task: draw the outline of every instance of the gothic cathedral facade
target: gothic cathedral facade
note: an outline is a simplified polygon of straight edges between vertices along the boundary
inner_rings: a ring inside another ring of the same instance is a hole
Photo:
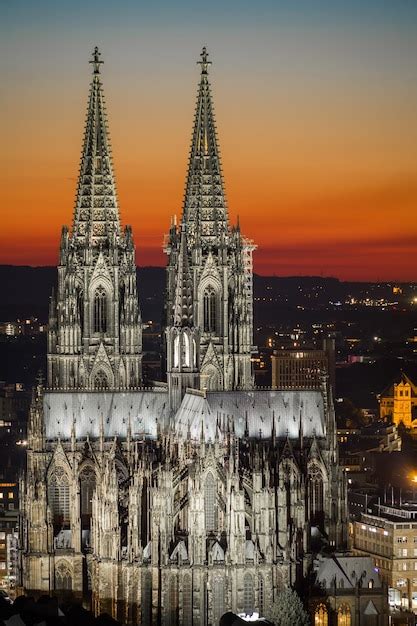
[[[224,187],[208,72],[210,63],[205,48],[201,54],[199,87],[181,223],[172,222],[164,247],[168,258],[165,314],[166,385],[144,387],[141,372],[141,321],[136,280],[135,251],[130,227],[121,228],[100,70],[100,54],[94,50],[93,70],[73,225],[62,230],[57,292],[50,300],[47,384],[38,383],[34,391],[29,424],[26,474],[21,487],[22,586],[31,593],[71,593],[91,600],[95,612],[106,610],[126,624],[216,626],[225,611],[268,616],[273,602],[284,587],[301,582],[308,572],[320,538],[334,551],[346,545],[346,484],[339,465],[332,394],[325,376],[321,389],[273,390],[256,389],[250,364],[253,345],[252,242],[241,234],[240,226],[230,224]]]

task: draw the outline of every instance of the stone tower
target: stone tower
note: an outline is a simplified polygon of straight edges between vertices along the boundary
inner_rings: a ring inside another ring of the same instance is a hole
[[[203,48],[200,64],[201,70],[182,216],[179,227],[173,220],[164,249],[168,257],[167,276],[166,321],[167,376],[173,405],[177,406],[187,386],[218,390],[248,389],[253,386],[251,359],[253,332],[252,254],[255,247],[251,241],[242,236],[239,225],[230,226],[220,158],[208,72],[209,63],[207,51]]]
[[[91,63],[93,67],[93,79],[91,84],[72,231],[63,226],[61,238],[57,296],[52,295],[50,303],[48,345],[48,387],[53,388],[118,389],[137,387],[141,380],[141,323],[136,284],[135,250],[130,227],[121,227],[100,69],[100,53],[96,47]]]
[[[252,322],[251,243],[228,224],[207,74],[207,54],[203,49],[198,102],[184,212],[180,226],[172,225],[168,243],[167,367],[169,387],[134,388],[140,372],[140,324],[136,293],[134,251],[130,231],[120,232],[100,81],[98,51],[93,56],[94,71],[76,210],[71,236],[63,230],[57,304],[51,302],[49,349],[49,389],[39,380],[33,395],[28,425],[27,466],[20,487],[20,518],[21,584],[29,595],[54,594],[64,599],[70,594],[89,603],[96,614],[106,611],[126,626],[217,626],[225,611],[270,617],[276,597],[289,585],[303,585],[318,550],[343,550],[347,540],[346,478],[339,466],[335,416],[330,386],[324,376],[320,387],[278,390],[255,389],[251,374]]]

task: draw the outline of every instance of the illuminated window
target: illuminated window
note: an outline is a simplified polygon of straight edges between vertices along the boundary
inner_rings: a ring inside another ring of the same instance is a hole
[[[339,608],[337,614],[337,626],[351,626],[351,613],[350,608],[347,604],[342,604]]]
[[[0,532],[0,540],[5,540],[6,536],[6,533],[4,532]]]
[[[13,492],[8,492],[8,497],[9,499],[13,499],[14,497],[14,496]]]
[[[323,604],[321,604],[316,607],[314,617],[314,626],[328,626],[328,612],[326,606]]]
[[[6,562],[2,561],[0,561],[0,570],[5,570],[6,568]]]
[[[206,531],[210,531],[215,530],[217,525],[216,504],[216,482],[213,475],[210,471],[207,475],[205,482],[204,495],[205,519],[205,523]]]
[[[99,286],[96,291],[94,295],[94,333],[106,333],[107,329],[107,298],[106,293],[103,287]]]
[[[217,320],[216,319],[216,295],[215,291],[213,287],[210,286],[205,289],[203,296],[204,329],[205,332],[215,332]]]
[[[4,493],[2,492],[0,492],[0,499],[3,499],[4,497]]]
[[[183,335],[182,348],[182,365],[185,367],[190,367],[190,341],[189,337],[186,333]]]

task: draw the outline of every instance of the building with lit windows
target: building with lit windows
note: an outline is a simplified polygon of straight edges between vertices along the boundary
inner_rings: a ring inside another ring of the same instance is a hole
[[[417,427],[417,422],[413,424],[417,419],[417,387],[405,373],[402,371],[398,378],[391,383],[380,395],[379,399],[381,419],[389,420],[398,426],[401,422],[407,428]]]
[[[390,601],[392,606],[417,611],[417,504],[391,505],[385,504],[383,505],[374,505],[374,514],[363,513],[359,521],[354,521],[353,544],[353,549],[356,554],[366,554],[371,556],[382,578],[390,589]]]
[[[329,376],[331,386],[334,391],[335,385],[335,360],[334,339],[328,336],[323,342],[323,349],[314,349],[303,347],[281,350],[274,350],[272,357],[271,355],[272,367],[272,387],[279,389],[307,389],[320,388],[323,375]]]
[[[319,556],[314,563],[315,575],[315,587],[312,591],[310,603],[310,612],[313,626],[386,626],[389,622],[389,611],[387,597],[387,589],[370,557],[366,556],[354,556],[343,554],[337,554],[330,556]]]
[[[250,364],[253,347],[252,242],[242,235],[239,224],[231,225],[226,202],[208,73],[210,63],[205,48],[201,54],[199,86],[181,224],[172,223],[164,245],[168,257],[165,321],[166,384],[150,388],[143,386],[141,369],[142,343],[132,230],[121,228],[100,70],[101,58],[96,48],[73,226],[62,230],[57,290],[51,299],[48,332],[48,372],[46,388],[40,380],[34,392],[29,421],[26,475],[22,495],[21,541],[23,586],[29,593],[71,593],[90,599],[95,612],[106,610],[126,624],[217,626],[224,612],[267,615],[279,591],[304,579],[318,547],[312,535],[321,537],[331,549],[341,549],[346,543],[347,515],[345,477],[339,466],[335,417],[330,385],[324,375],[319,386],[307,389],[256,389]]]

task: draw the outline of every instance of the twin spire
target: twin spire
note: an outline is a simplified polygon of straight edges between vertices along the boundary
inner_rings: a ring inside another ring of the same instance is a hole
[[[228,214],[226,198],[224,190],[220,156],[217,139],[214,111],[208,74],[208,68],[211,64],[205,46],[201,54],[201,59],[198,63],[201,69],[191,146],[183,209],[183,220],[187,225],[187,233],[190,245],[199,237],[203,246],[212,246],[222,234],[228,231]]]
[[[101,54],[96,46],[91,62],[93,66],[93,78],[90,89],[84,138],[73,223],[73,238],[81,243],[89,242],[94,246],[101,246],[114,233],[120,235],[120,218],[112,159],[111,148],[104,97],[99,66],[104,62],[100,58]]]
[[[90,61],[93,66],[93,79],[91,83],[73,224],[73,238],[83,244],[88,242],[94,246],[103,246],[113,233],[120,235],[121,230],[119,210],[105,104],[100,69],[103,62],[97,46]],[[192,245],[198,236],[204,247],[214,245],[221,235],[228,231],[228,214],[223,182],[210,85],[208,78],[208,69],[211,64],[205,46],[200,55],[201,78],[200,78],[183,208],[183,221],[187,226],[187,244]]]

